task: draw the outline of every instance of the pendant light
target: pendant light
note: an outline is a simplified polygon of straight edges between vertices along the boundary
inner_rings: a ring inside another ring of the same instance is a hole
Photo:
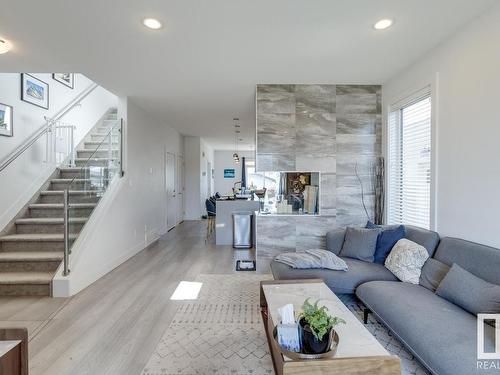
[[[235,151],[233,155],[233,159],[236,164],[239,164],[240,161],[238,153],[238,135],[240,132],[239,128],[240,128],[239,122],[239,118],[233,118],[235,131]]]

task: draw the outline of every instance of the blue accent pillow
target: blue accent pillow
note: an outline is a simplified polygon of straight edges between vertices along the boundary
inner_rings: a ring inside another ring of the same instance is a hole
[[[384,264],[385,260],[394,246],[400,239],[405,238],[406,234],[406,229],[404,225],[395,226],[389,227],[384,227],[380,225],[376,225],[370,221],[368,221],[366,227],[366,228],[371,229],[381,228],[383,229],[378,236],[376,248],[374,256],[374,263]]]

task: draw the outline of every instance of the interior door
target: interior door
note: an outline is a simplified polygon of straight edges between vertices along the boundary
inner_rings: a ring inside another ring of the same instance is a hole
[[[178,178],[177,193],[178,202],[177,217],[177,223],[183,222],[184,218],[184,192],[185,188],[184,183],[184,160],[182,155],[178,155],[177,160],[177,169],[178,173],[177,174]]]
[[[177,181],[176,158],[175,154],[168,152],[166,154],[166,173],[165,171],[166,181],[167,207],[166,206],[167,214],[167,230],[173,229],[177,223],[177,213],[178,209],[176,194]]]

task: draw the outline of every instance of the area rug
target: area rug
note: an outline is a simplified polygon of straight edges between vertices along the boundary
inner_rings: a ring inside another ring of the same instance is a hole
[[[203,283],[199,296],[195,301],[178,302],[179,306],[174,317],[144,369],[141,375],[204,374],[248,374],[257,375],[274,373],[272,362],[260,313],[259,299],[260,295],[259,284],[261,280],[273,279],[270,275],[244,274],[230,275],[199,275],[195,281]],[[381,325],[371,316],[367,328],[391,354],[396,354],[402,359],[403,375],[423,375],[427,373],[408,351]],[[340,296],[342,301],[362,321],[362,304],[353,296]]]

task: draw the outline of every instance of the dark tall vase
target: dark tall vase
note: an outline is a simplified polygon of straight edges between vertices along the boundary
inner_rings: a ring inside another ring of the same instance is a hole
[[[308,354],[321,354],[326,352],[330,348],[331,344],[331,337],[332,339],[331,329],[324,335],[322,340],[318,340],[314,335],[311,330],[309,326],[302,317],[299,322],[299,326],[301,331],[303,353]]]

